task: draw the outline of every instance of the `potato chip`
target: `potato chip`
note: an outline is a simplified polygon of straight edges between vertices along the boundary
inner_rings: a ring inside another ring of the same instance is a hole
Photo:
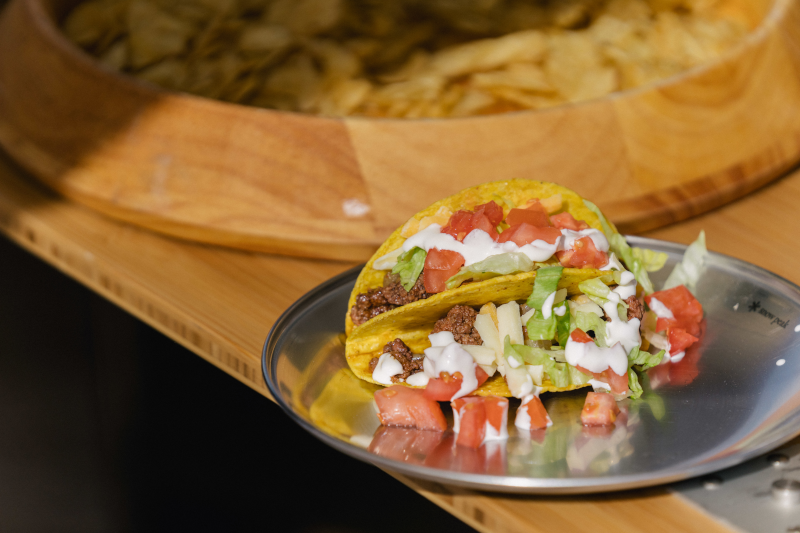
[[[381,2],[371,0],[91,0],[78,3],[63,21],[64,33],[109,68],[125,72],[168,88],[249,105],[320,115],[413,118],[456,117],[544,108],[593,98],[667,77],[720,56],[740,39],[748,28],[722,0],[443,0]]]

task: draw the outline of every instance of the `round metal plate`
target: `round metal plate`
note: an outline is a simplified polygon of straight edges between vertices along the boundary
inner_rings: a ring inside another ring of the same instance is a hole
[[[800,430],[800,287],[753,265],[715,253],[710,254],[696,292],[705,310],[705,334],[681,362],[652,368],[642,380],[645,392],[641,399],[619,402],[623,412],[614,427],[603,430],[582,427],[579,417],[587,389],[541,396],[555,424],[546,431],[521,434],[512,424],[518,400],[511,400],[508,441],[487,444],[476,450],[455,446],[451,432],[439,433],[379,426],[371,394],[378,388],[352,376],[345,361],[343,328],[348,298],[360,269],[353,269],[315,288],[290,307],[272,328],[264,347],[262,365],[266,382],[274,398],[295,421],[319,439],[348,455],[409,476],[478,489],[519,493],[584,493],[627,489],[676,481],[735,465],[785,443]],[[658,288],[685,251],[685,246],[629,236],[631,245],[664,251],[670,256],[666,267],[651,277]]]

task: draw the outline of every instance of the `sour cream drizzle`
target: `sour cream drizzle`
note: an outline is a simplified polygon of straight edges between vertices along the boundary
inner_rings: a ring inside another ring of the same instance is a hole
[[[372,374],[372,378],[379,383],[387,385],[392,385],[391,377],[403,373],[403,368],[401,363],[389,353],[384,353],[379,357],[378,362]]]
[[[441,232],[442,226],[434,223],[406,240],[401,248],[405,252],[417,246],[427,251],[434,248],[441,250],[455,251],[464,257],[466,266],[482,261],[491,256],[512,252],[521,252],[535,262],[545,261],[554,255],[556,251],[571,250],[574,246],[575,241],[584,237],[590,237],[599,251],[608,252],[609,244],[604,234],[598,230],[594,229],[576,231],[561,229],[562,236],[557,239],[555,244],[550,244],[542,240],[536,240],[520,247],[515,243],[510,241],[503,243],[495,242],[484,230],[476,229],[471,232],[460,242],[452,236]]]
[[[674,315],[670,309],[656,298],[652,297],[650,299],[649,308],[655,313],[658,318],[669,319],[674,319]]]
[[[531,427],[531,422],[530,415],[527,408],[524,407],[535,397],[538,398],[541,388],[535,386],[532,392],[522,398],[522,402],[517,410],[515,418],[515,426],[524,430],[530,431]],[[547,428],[553,425],[552,420],[547,413]]]
[[[462,377],[462,386],[453,396],[450,401],[457,399],[470,393],[478,388],[478,383],[476,375],[477,364],[471,355],[455,341],[444,346],[432,346],[424,350],[425,356],[423,363],[423,372],[431,379],[438,378],[441,372],[446,372],[453,376],[458,371]]]

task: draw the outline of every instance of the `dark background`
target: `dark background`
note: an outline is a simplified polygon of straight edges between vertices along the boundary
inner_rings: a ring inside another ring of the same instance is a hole
[[[273,403],[8,241],[0,239],[0,531],[50,532],[159,531],[276,531],[312,533],[400,532],[415,529],[440,533],[469,532],[473,530],[378,469],[331,450],[298,427]]]

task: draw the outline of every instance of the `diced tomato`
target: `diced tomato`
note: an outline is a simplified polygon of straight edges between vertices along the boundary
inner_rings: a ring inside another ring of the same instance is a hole
[[[567,212],[563,212],[556,215],[551,215],[550,220],[553,226],[559,229],[565,229],[577,231],[591,228],[584,220],[576,220],[573,215]]]
[[[493,226],[499,225],[503,219],[503,210],[495,201],[490,201],[490,202],[476,206],[473,212],[477,215],[482,214],[486,216]]]
[[[578,370],[586,374],[592,375],[594,379],[608,384],[611,390],[615,394],[624,394],[629,390],[628,383],[628,374],[620,375],[616,374],[610,367],[600,373],[594,373],[580,366],[575,366]]]
[[[456,444],[460,446],[465,446],[473,448],[479,448],[483,442],[486,431],[486,411],[484,399],[479,397],[466,397],[454,400],[451,404],[453,409],[454,415],[459,420]]]
[[[674,319],[662,318],[658,318],[656,326],[657,331],[662,331],[672,328],[680,328],[685,330],[689,334],[696,337],[699,333],[699,324],[703,316],[703,310],[702,306],[685,286],[681,285],[673,288],[657,292],[645,297],[645,301],[649,306],[652,299],[655,298],[670,310],[674,315]]]
[[[532,396],[528,402],[520,405],[517,412],[517,417],[520,417],[520,411],[526,412],[530,418],[530,427],[532,430],[541,429],[546,429],[550,424],[550,420],[541,400],[538,396]]]
[[[698,342],[687,348],[685,356],[679,362],[668,365],[662,365],[669,367],[669,381],[676,386],[682,386],[687,385],[694,381],[699,374],[698,362],[701,355],[700,343]],[[705,331],[705,321],[701,321],[700,326],[699,340],[703,338]]]
[[[526,223],[536,227],[550,227],[551,225],[547,213],[541,205],[538,202],[529,208],[523,209],[516,208],[511,209],[505,220],[509,226],[514,226],[522,223]]]
[[[438,293],[444,291],[446,287],[446,281],[451,277],[456,274],[465,263],[464,257],[460,254],[456,252],[448,250],[441,250],[434,248],[429,250],[427,254],[423,271],[423,280],[426,292],[430,294]]]
[[[698,341],[698,338],[688,333],[683,328],[670,328],[667,331],[668,339],[670,343],[670,354],[673,355],[684,351],[694,343]]]
[[[593,342],[593,339],[586,333],[582,330],[578,328],[575,328],[570,335],[571,340],[576,342],[581,343]]]
[[[495,396],[488,396],[484,398],[487,422],[491,425],[498,434],[503,434],[503,430],[507,425],[508,408],[509,404],[508,399]]]
[[[451,235],[459,241],[462,241],[469,233],[475,229],[480,229],[488,233],[496,242],[499,236],[495,227],[502,221],[503,212],[501,207],[493,201],[475,207],[475,211],[459,210],[451,216],[447,224],[440,231]]]
[[[432,400],[439,401],[450,401],[453,397],[461,388],[463,380],[461,374],[457,372],[452,376],[446,372],[441,372],[439,378],[430,379],[424,391],[425,397]],[[475,370],[479,388],[489,377],[484,370],[476,365]]]
[[[508,400],[504,398],[490,396],[488,397],[467,397],[459,398],[451,402],[454,415],[458,421],[456,427],[458,436],[456,441],[457,445],[475,448],[480,447],[487,435],[487,422],[494,428],[496,435],[505,435],[505,428],[507,424]]]
[[[616,416],[620,411],[613,397],[610,393],[600,393],[588,392],[586,400],[581,415],[581,421],[584,425],[593,426],[611,425],[615,422]]]
[[[497,232],[496,225],[491,223],[491,222],[487,216],[483,214],[475,214],[472,218],[472,229],[478,229],[482,230],[488,234],[494,241],[498,241],[499,237],[499,233]]]
[[[560,230],[550,227],[537,227],[522,221],[520,224],[509,227],[500,234],[498,242],[506,242],[511,241],[520,246],[531,243],[536,240],[542,240],[550,244],[555,244],[557,239],[561,236]]]
[[[381,426],[375,434],[367,450],[380,456],[412,464],[422,464],[426,458],[444,438],[445,433],[408,428]]]
[[[442,431],[447,430],[447,423],[439,403],[425,397],[422,390],[409,388],[401,385],[394,386],[374,392],[374,398],[379,410],[378,417],[383,425],[409,427],[425,430]]]
[[[608,255],[604,252],[597,250],[594,243],[590,237],[583,237],[574,242],[574,249],[556,252],[556,255],[562,266],[570,268],[600,268],[608,264]]]
[[[472,219],[473,213],[465,210],[459,210],[451,216],[447,224],[441,229],[441,233],[448,233],[461,242],[472,229]]]

